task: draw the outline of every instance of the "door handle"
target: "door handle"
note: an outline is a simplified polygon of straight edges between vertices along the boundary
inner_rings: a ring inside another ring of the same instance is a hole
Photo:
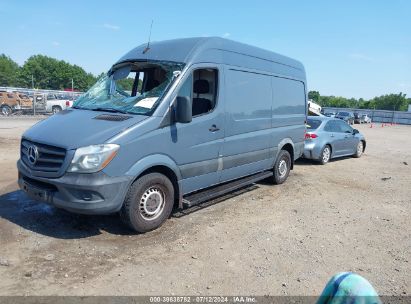
[[[215,132],[220,130],[214,123],[209,129],[210,132]]]
[[[331,134],[330,137],[334,137],[334,134]]]

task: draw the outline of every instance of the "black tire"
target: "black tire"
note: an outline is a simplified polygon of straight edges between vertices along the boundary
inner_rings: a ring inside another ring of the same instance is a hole
[[[52,109],[52,113],[55,114],[63,110],[62,109],[60,106],[53,106]]]
[[[353,156],[356,158],[360,158],[362,155],[364,151],[364,143],[361,139],[357,145],[356,149],[356,153]]]
[[[273,169],[273,176],[267,180],[271,183],[278,185],[284,183],[288,177],[290,172],[292,161],[291,162],[291,157],[288,151],[282,149],[279,153]]]
[[[12,109],[11,107],[7,105],[3,105],[2,107],[1,105],[0,111],[3,116],[8,116],[12,114]]]
[[[329,161],[331,158],[331,152],[332,154],[331,146],[329,145],[325,145],[321,152],[319,160],[320,164],[324,165],[329,162]]]
[[[159,173],[150,173],[141,177],[132,184],[127,194],[122,208],[120,211],[120,215],[123,222],[129,227],[137,232],[142,233],[153,230],[161,226],[170,215],[174,204],[174,190],[172,182],[164,175]],[[155,215],[151,215],[154,211],[158,211]]]

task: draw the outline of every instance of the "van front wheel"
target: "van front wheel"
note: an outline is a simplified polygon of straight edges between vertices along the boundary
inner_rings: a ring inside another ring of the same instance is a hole
[[[122,221],[129,227],[137,232],[142,233],[150,231],[160,227],[170,215],[174,204],[174,189],[170,180],[162,174],[158,173],[150,173],[141,177],[132,184],[127,194],[122,208],[120,214]]]
[[[273,184],[281,184],[285,182],[289,175],[291,167],[291,157],[288,151],[284,150],[281,150],[278,155],[277,159],[274,166],[273,173],[274,173],[270,180]]]

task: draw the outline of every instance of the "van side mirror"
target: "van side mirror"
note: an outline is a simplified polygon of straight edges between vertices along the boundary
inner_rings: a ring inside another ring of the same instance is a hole
[[[192,120],[192,106],[190,98],[178,96],[176,99],[175,110],[175,118],[176,122],[185,123],[190,123]]]
[[[359,133],[359,130],[357,129],[353,129],[353,133],[354,135]]]

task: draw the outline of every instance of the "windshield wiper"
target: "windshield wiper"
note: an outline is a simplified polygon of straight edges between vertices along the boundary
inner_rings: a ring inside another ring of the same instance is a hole
[[[99,107],[95,108],[89,110],[96,111],[100,111],[111,112],[116,113],[129,114],[129,112],[113,108],[112,108]]]

